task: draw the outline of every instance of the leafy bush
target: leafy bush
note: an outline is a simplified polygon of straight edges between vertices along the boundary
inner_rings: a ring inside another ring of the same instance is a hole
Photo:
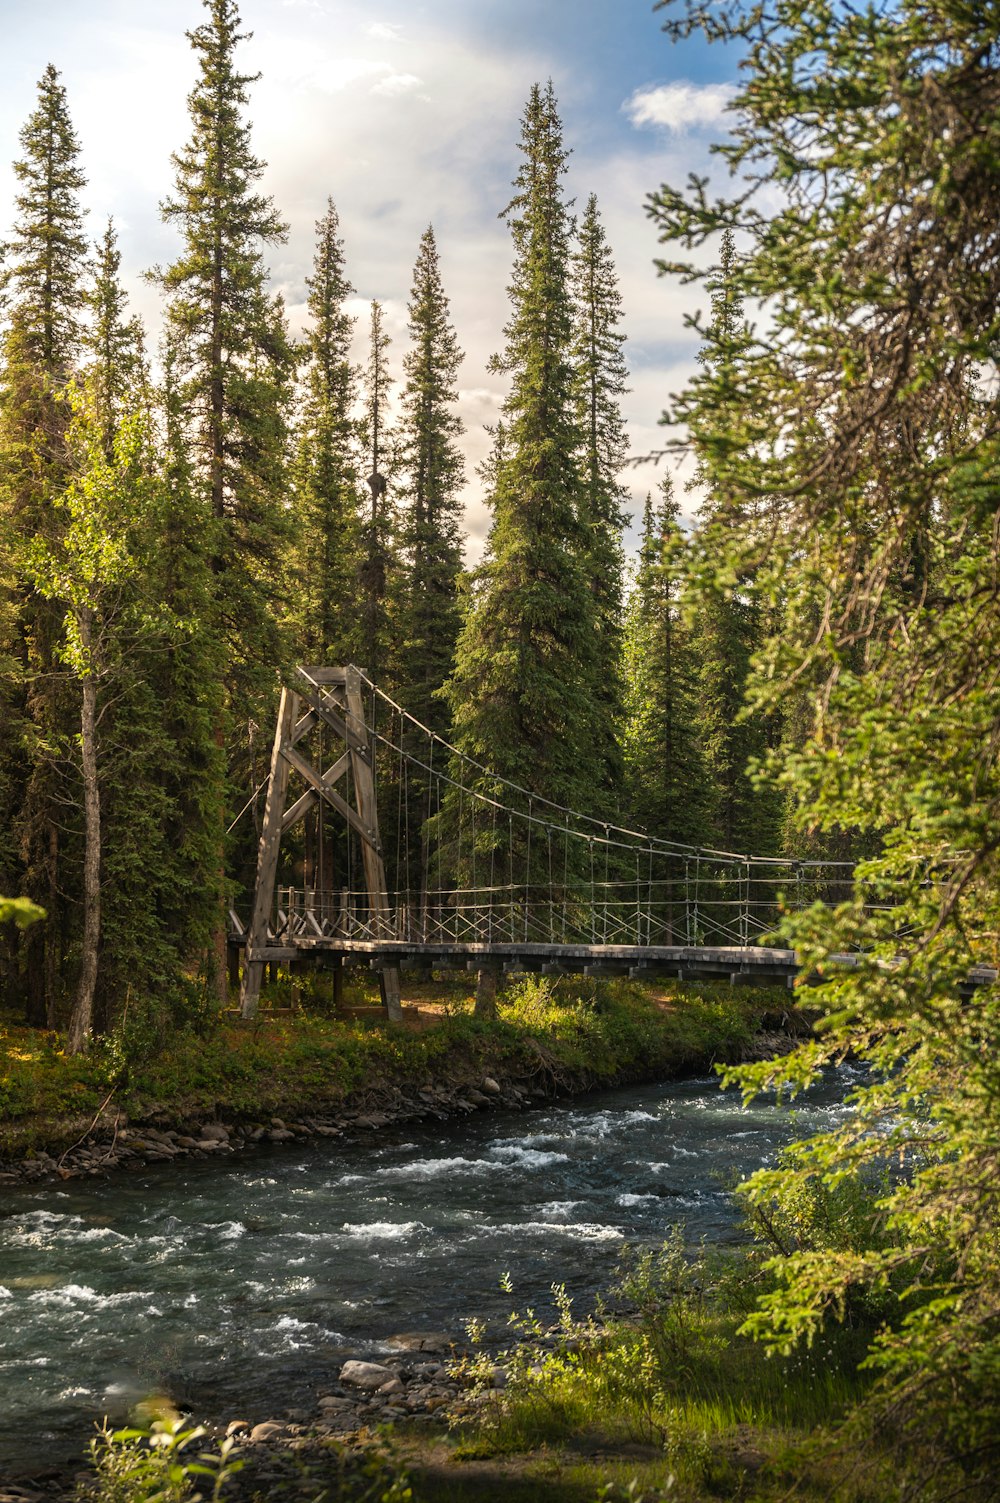
[[[243,1465],[231,1456],[233,1441],[224,1440],[217,1451],[192,1451],[192,1447],[206,1435],[203,1426],[185,1427],[181,1418],[155,1420],[148,1429],[129,1428],[113,1431],[106,1428],[91,1442],[90,1455],[94,1475],[79,1481],[74,1497],[75,1503],[210,1503],[219,1503],[225,1485]]]

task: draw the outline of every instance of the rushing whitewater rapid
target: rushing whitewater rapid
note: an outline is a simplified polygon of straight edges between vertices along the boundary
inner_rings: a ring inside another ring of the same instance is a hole
[[[77,1458],[96,1417],[122,1418],[132,1402],[152,1392],[165,1392],[203,1417],[266,1417],[301,1403],[306,1409],[346,1355],[376,1355],[398,1333],[420,1330],[460,1333],[467,1317],[503,1320],[512,1307],[549,1311],[551,1283],[564,1282],[580,1314],[612,1279],[624,1244],[657,1244],[679,1223],[691,1241],[726,1241],[738,1235],[727,1185],[771,1159],[784,1142],[830,1126],[841,1117],[852,1074],[845,1069],[811,1092],[794,1114],[763,1099],[744,1110],[737,1095],[706,1078],[610,1091],[574,1103],[402,1128],[350,1143],[301,1142],[208,1161],[188,1161],[95,1181],[17,1189],[0,1197],[0,1467]],[[513,1296],[498,1288],[504,1273],[512,1276]]]

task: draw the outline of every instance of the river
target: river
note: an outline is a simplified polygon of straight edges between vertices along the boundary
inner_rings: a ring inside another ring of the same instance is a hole
[[[570,1103],[388,1130],[362,1141],[315,1140],[84,1181],[5,1191],[0,1209],[0,1472],[78,1457],[96,1416],[122,1417],[133,1400],[164,1390],[201,1416],[266,1418],[298,1405],[309,1410],[346,1355],[378,1355],[395,1334],[418,1330],[460,1333],[466,1317],[502,1320],[512,1306],[549,1311],[551,1283],[564,1282],[581,1314],[611,1281],[624,1244],[657,1244],[680,1222],[691,1241],[729,1242],[739,1235],[727,1184],[774,1158],[782,1143],[829,1126],[841,1118],[852,1072],[845,1068],[814,1089],[791,1112],[763,1098],[744,1110],[737,1095],[704,1078],[602,1092]],[[512,1276],[513,1297],[498,1288],[504,1273]]]

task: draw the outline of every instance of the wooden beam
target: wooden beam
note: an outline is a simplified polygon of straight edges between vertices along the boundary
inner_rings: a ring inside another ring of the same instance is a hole
[[[282,828],[283,833],[291,827],[319,802],[320,794],[311,788],[284,812]],[[350,763],[349,753],[345,752],[322,776],[323,785],[332,786],[347,770]]]
[[[367,729],[362,719],[362,729],[359,733],[350,722],[350,717],[340,713],[345,708],[337,702],[331,702],[330,696],[302,691],[301,697],[310,707],[310,712],[325,721],[338,736],[367,760],[371,760]]]
[[[346,681],[347,670],[343,667],[332,667],[324,666],[301,666],[297,669],[297,673],[308,682],[321,685],[343,685]]]
[[[314,792],[325,799],[346,819],[362,838],[364,852],[377,844],[377,828],[373,830],[362,814],[357,813],[333,788],[326,786],[322,777],[295,749],[285,744],[281,751],[282,758],[309,783]]]
[[[389,906],[385,871],[377,834],[378,827],[373,767],[369,756],[354,748],[360,741],[367,750],[368,736],[364,715],[360,675],[356,668],[349,667],[346,672],[346,699],[350,737],[347,742],[351,751],[353,780],[360,815],[375,837],[361,845],[370,908],[387,930],[387,936],[394,936],[394,924]],[[393,1022],[402,1022],[400,980],[398,967],[392,965],[381,972],[380,986],[387,1019]]]
[[[285,752],[297,715],[298,695],[283,687],[280,702],[259,846],[253,909],[246,937],[246,953],[241,992],[241,1015],[251,1020],[256,1014],[265,960],[257,955],[267,949],[269,919],[274,893],[282,829],[282,820],[288,784],[289,765]]]

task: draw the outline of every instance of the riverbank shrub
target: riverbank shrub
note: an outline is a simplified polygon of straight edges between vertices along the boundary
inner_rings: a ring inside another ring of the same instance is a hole
[[[378,1017],[263,1011],[253,1025],[223,1016],[210,1029],[177,1027],[168,1031],[157,1050],[149,1049],[148,1029],[135,1041],[126,1030],[87,1057],[67,1057],[60,1038],[0,1017],[0,1157],[11,1157],[33,1146],[60,1146],[78,1137],[104,1101],[136,1120],[258,1120],[269,1115],[289,1117],[337,1107],[349,1097],[377,1100],[393,1089],[418,1087],[437,1081],[476,1084],[486,1073],[510,1076],[548,1093],[710,1069],[714,1060],[739,1058],[751,1039],[767,998],[720,987],[525,978],[504,990],[497,1020],[475,1019],[469,977],[404,985],[405,998],[422,1009],[406,1027],[390,1028]],[[373,983],[356,982],[352,999],[376,1000]]]
[[[79,1479],[73,1493],[73,1503],[220,1503],[226,1488],[241,1469],[242,1463],[233,1455],[234,1443],[230,1438],[211,1448],[197,1447],[207,1434],[203,1426],[186,1426],[181,1417],[173,1416],[154,1421],[148,1428],[104,1429],[90,1444],[91,1474]]]
[[[869,1335],[833,1323],[811,1350],[770,1357],[744,1330],[744,1285],[760,1286],[762,1273],[749,1248],[708,1256],[692,1252],[679,1229],[658,1249],[626,1250],[618,1282],[595,1317],[577,1321],[562,1288],[552,1290],[559,1313],[558,1328],[543,1328],[532,1310],[510,1316],[516,1342],[503,1356],[485,1352],[471,1366],[482,1382],[478,1422],[463,1432],[458,1451],[465,1456],[517,1454],[562,1446],[587,1449],[609,1456],[643,1446],[662,1459],[646,1471],[646,1488],[682,1503],[709,1498],[829,1497],[887,1503],[896,1495],[887,1453],[867,1457],[865,1476],[841,1476],[832,1492],[829,1459],[822,1450],[831,1430],[869,1388],[872,1380],[860,1368]],[[497,1390],[494,1376],[499,1360],[507,1381]]]

